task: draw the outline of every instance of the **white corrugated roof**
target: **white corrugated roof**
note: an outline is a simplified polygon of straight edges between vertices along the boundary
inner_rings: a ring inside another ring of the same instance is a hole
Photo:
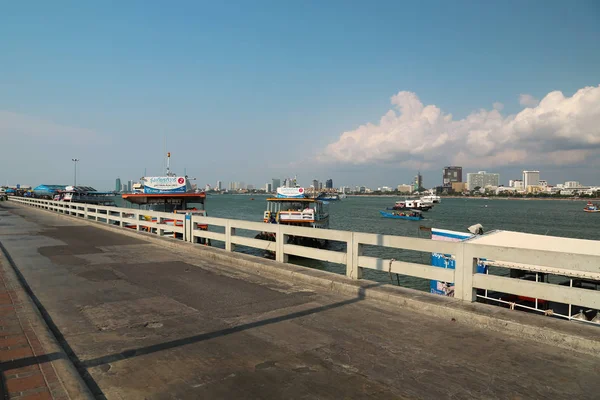
[[[505,231],[493,231],[488,234],[472,238],[469,242],[494,246],[500,246],[521,249],[528,249],[589,255],[600,256],[600,241],[579,239],[566,238],[551,236],[531,234],[519,232]]]

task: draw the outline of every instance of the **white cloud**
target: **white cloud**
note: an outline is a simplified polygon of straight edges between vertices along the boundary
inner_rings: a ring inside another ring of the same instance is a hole
[[[434,105],[423,105],[415,93],[402,91],[390,98],[394,108],[385,113],[378,123],[362,125],[355,130],[343,133],[337,141],[327,146],[323,154],[317,158],[321,161],[360,164],[391,163],[404,166],[437,167],[446,163],[454,163],[468,167],[489,167],[511,165],[562,165],[583,163],[591,158],[600,156],[600,86],[582,88],[571,97],[566,97],[559,91],[550,92],[535,107],[527,108],[515,115],[503,116],[497,104],[490,110],[481,109],[457,121]]]
[[[66,140],[82,143],[87,143],[97,137],[92,130],[61,125],[56,123],[31,116],[8,111],[0,110],[0,138],[30,137],[39,140],[48,139],[65,141]]]
[[[502,111],[504,107],[504,104],[500,102],[494,102],[493,105],[493,107],[495,110]]]
[[[539,104],[539,100],[529,94],[520,94],[519,97],[519,101],[520,105],[528,107],[535,107]]]

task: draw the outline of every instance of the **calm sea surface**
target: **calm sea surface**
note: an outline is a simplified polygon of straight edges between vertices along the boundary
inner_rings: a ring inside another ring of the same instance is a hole
[[[441,203],[428,212],[424,212],[425,219],[421,221],[410,221],[381,218],[379,211],[391,206],[401,198],[387,197],[349,197],[342,201],[330,202],[329,207],[331,229],[345,230],[394,235],[430,238],[430,234],[419,229],[419,225],[466,232],[469,226],[479,223],[483,225],[485,232],[497,229],[523,232],[546,235],[596,240],[600,240],[600,213],[592,214],[583,212],[586,201],[507,200],[493,199],[465,199],[443,198]],[[262,215],[266,208],[266,196],[226,195],[208,195],[206,202],[206,209],[209,216],[252,221],[262,221]],[[372,247],[366,249],[365,254],[375,256],[428,264],[430,254],[410,251]],[[338,273],[345,273],[345,266],[305,259],[291,259],[293,263]],[[401,277],[399,282],[404,286],[426,290],[429,282],[417,278]],[[390,282],[389,274],[365,269],[364,278],[383,282]],[[240,246],[235,250],[261,256],[260,251]],[[346,245],[338,243],[332,243],[331,250],[344,250]],[[253,236],[258,232],[238,231],[238,235]],[[221,243],[213,243],[218,247],[222,247]],[[397,284],[396,275],[392,281]]]

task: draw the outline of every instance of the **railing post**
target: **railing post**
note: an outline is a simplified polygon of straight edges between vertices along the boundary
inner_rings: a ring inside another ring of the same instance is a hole
[[[287,240],[287,235],[285,234],[283,226],[277,223],[276,236],[276,261],[286,263],[288,262],[288,255],[284,253],[284,246]]]
[[[163,219],[161,216],[157,216],[156,221],[156,223],[160,226],[157,228],[157,232],[158,236],[164,236],[164,231],[165,231],[161,226],[163,223]],[[175,222],[174,223],[175,225]]]
[[[359,243],[359,241],[355,232],[351,232],[351,236],[350,240],[347,244],[347,260],[346,275],[353,279],[362,279],[362,270],[359,266],[358,258],[363,254],[363,245]]]
[[[472,245],[468,245],[465,243],[459,243],[455,257],[455,297],[465,301],[472,302],[476,301],[476,290],[473,286],[473,276],[477,271],[477,264],[478,260],[476,256]]]
[[[194,240],[192,228],[192,215],[188,213],[185,216],[184,223],[184,227],[183,240],[189,242],[193,242]]]
[[[228,251],[233,251],[235,250],[235,246],[231,241],[231,237],[236,234],[235,233],[235,228],[231,227],[231,222],[228,218],[228,220],[226,220],[225,231],[225,239],[226,237],[225,245],[225,249]]]

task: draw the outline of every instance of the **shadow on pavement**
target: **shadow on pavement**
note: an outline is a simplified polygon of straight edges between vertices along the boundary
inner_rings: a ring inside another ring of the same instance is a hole
[[[357,297],[343,301],[292,313],[287,315],[270,318],[224,329],[157,344],[140,348],[127,350],[82,362],[81,365],[85,368],[90,368],[122,360],[170,349],[220,337],[280,322],[294,319],[341,307],[359,302],[365,299],[365,290],[383,285],[383,283],[370,284],[371,285],[359,288],[359,293]]]

